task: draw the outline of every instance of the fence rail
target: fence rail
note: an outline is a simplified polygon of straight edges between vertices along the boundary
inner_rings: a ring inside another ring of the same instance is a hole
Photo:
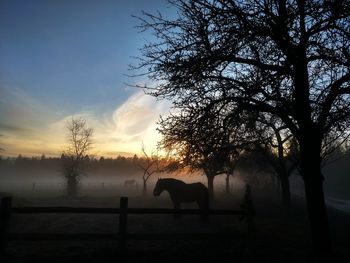
[[[121,234],[98,233],[89,234],[85,233],[66,234],[28,233],[13,233],[8,235],[8,241],[53,241],[58,240],[72,241],[76,240],[97,241],[101,240],[105,241],[112,240],[118,240],[121,238]],[[194,234],[188,233],[138,233],[132,234],[125,234],[126,240],[189,240],[226,240],[241,239],[247,237],[243,234],[236,234],[234,235],[226,233],[198,233]]]
[[[246,238],[251,239],[254,234],[254,227],[253,223],[254,211],[250,194],[250,189],[248,186],[245,193],[244,203],[241,206],[241,210],[224,210],[210,209],[206,210],[194,209],[176,209],[154,208],[128,208],[128,197],[120,197],[120,208],[114,208],[78,207],[12,207],[12,197],[5,197],[1,198],[0,223],[1,250],[7,247],[8,241],[23,240],[39,241],[40,240],[118,240],[120,249],[125,248],[127,240],[172,240],[183,239],[196,240],[229,239]],[[127,233],[128,214],[163,214],[186,215],[227,215],[240,216],[247,224],[247,234],[215,233]],[[118,233],[114,234],[110,233],[77,233],[71,234],[59,233],[9,233],[9,227],[11,214],[38,214],[41,213],[74,213],[78,214],[82,213],[87,214],[115,214],[119,215]]]
[[[54,213],[73,213],[77,214],[81,213],[88,214],[120,214],[120,208],[107,208],[85,207],[15,207],[11,209],[11,214],[24,214],[47,213],[47,214]],[[182,209],[178,210],[165,208],[128,208],[127,214],[178,214],[191,215],[195,214],[214,215],[244,215],[247,213],[243,210],[224,210],[212,209],[208,210],[190,209]]]

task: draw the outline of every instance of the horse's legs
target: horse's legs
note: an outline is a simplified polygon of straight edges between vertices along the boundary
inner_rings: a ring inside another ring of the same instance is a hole
[[[209,210],[209,204],[203,200],[198,200],[196,201],[201,211],[206,212]],[[202,213],[200,217],[201,217],[201,221],[206,222],[210,221],[209,220],[209,214]]]
[[[174,207],[175,211],[179,212],[181,208],[181,206],[180,202],[173,200]],[[177,218],[181,217],[181,214],[177,213],[176,214],[175,212],[174,217]]]

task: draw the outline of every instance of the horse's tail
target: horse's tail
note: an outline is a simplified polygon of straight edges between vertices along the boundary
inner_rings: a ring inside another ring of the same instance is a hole
[[[206,213],[201,215],[201,220],[205,222],[208,222],[209,220],[209,214],[206,212],[209,212],[210,207],[210,203],[209,192],[207,188],[205,188],[205,191],[203,193],[202,205],[201,209]]]
[[[209,211],[210,207],[210,201],[209,192],[207,188],[206,189],[204,196],[204,199],[205,209],[208,209]]]
[[[198,188],[199,188],[197,192],[198,196],[198,204],[199,204],[201,209],[209,209],[210,205],[210,200],[208,188],[204,185],[200,183],[199,185],[198,183]]]

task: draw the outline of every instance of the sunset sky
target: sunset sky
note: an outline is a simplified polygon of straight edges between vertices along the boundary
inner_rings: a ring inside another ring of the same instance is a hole
[[[1,156],[15,156],[19,154],[30,156],[45,154],[49,156],[60,154],[65,147],[66,135],[65,123],[73,116],[86,118],[88,126],[95,128],[95,146],[92,153],[98,156],[114,157],[120,153],[139,153],[143,141],[147,149],[152,150],[160,136],[155,132],[158,117],[169,112],[170,102],[157,101],[131,85],[144,83],[151,84],[147,78],[136,78],[126,76],[137,72],[128,72],[128,65],[138,63],[133,57],[139,55],[138,49],[153,37],[147,33],[141,33],[134,27],[140,22],[131,15],[141,15],[142,10],[153,12],[158,10],[165,14],[170,14],[171,10],[165,0],[91,1],[28,1],[1,0],[0,5],[0,143]]]

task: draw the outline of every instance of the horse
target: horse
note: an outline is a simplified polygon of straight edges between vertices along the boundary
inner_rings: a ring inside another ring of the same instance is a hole
[[[135,179],[130,179],[132,180],[125,180],[124,185],[126,186],[130,186],[135,185],[136,182]]]
[[[209,209],[209,195],[207,187],[201,183],[196,183],[186,184],[185,182],[171,178],[166,179],[158,179],[158,180],[153,191],[153,196],[158,196],[164,191],[168,192],[173,203],[175,209],[181,209],[181,203],[196,202],[201,210],[205,210]]]

